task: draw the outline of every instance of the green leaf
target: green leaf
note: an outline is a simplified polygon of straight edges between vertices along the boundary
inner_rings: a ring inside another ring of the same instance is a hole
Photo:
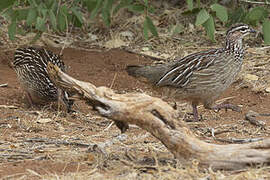
[[[108,10],[110,12],[111,11],[114,0],[106,0],[106,2],[104,6],[104,8]]]
[[[270,32],[269,34],[270,30],[270,20],[265,20],[263,23],[262,28],[264,40],[264,43],[268,45],[270,44]]]
[[[143,25],[143,31],[144,37],[147,41],[149,37],[148,31],[149,32],[148,28],[148,24],[146,18]]]
[[[95,8],[98,2],[97,1],[89,0],[85,0],[85,4],[89,13],[91,13]]]
[[[103,20],[105,23],[107,27],[109,27],[111,22],[110,21],[111,14],[110,14],[112,6],[113,0],[105,0],[105,3],[103,8],[102,9],[102,16]]]
[[[29,26],[31,26],[33,22],[34,23],[36,21],[37,15],[37,10],[35,8],[31,8],[28,12],[28,14],[26,20],[26,24]]]
[[[93,19],[97,14],[101,8],[102,6],[103,0],[98,0],[98,1],[95,7],[91,13],[90,18]]]
[[[79,7],[75,8],[77,7],[72,7],[71,10],[74,15],[75,17],[76,15],[76,18],[80,21],[78,22],[83,23],[83,20],[81,12],[77,10],[78,8]]]
[[[184,28],[185,27],[181,24],[176,24],[172,29],[171,37],[172,36],[173,36],[182,32],[183,32]]]
[[[78,18],[73,15],[68,15],[68,22],[72,22],[75,27],[80,27],[78,28],[82,27],[83,24],[77,19]]]
[[[135,12],[140,12],[138,13],[144,12],[145,8],[145,6],[140,4],[132,4],[134,5],[130,5],[128,8],[129,10]]]
[[[43,15],[41,16],[45,17],[47,13],[47,9],[45,5],[46,4],[40,3],[37,8],[37,9],[39,16]]]
[[[66,21],[67,15],[67,8],[65,5],[61,7],[57,15],[57,24],[60,31],[64,31],[67,27]]]
[[[148,0],[144,0],[145,6],[148,7]]]
[[[263,7],[256,7],[254,8],[248,13],[246,19],[247,17],[247,21],[254,24],[255,23],[259,21],[265,19],[263,18],[267,18],[268,14],[267,10]]]
[[[19,14],[18,10],[14,10],[10,9],[11,13],[10,15],[12,22],[15,21],[17,21],[17,19],[19,15]]]
[[[154,36],[158,36],[158,33],[156,28],[151,19],[147,16],[146,15],[146,19],[145,19],[147,23],[148,28],[150,31]]]
[[[16,0],[1,0],[0,7],[0,14],[1,12],[1,11],[13,5],[15,1]]]
[[[229,15],[230,24],[228,25],[231,25],[238,22],[242,22],[245,16],[245,12],[246,13],[243,7],[240,7],[238,8]]]
[[[45,18],[47,17],[48,9],[43,9],[42,8],[41,13],[44,19]]]
[[[228,14],[227,9],[223,6],[219,4],[216,3],[216,4],[211,5],[211,9],[216,12],[216,16],[223,22],[227,22],[228,20]]]
[[[195,25],[198,26],[204,23],[208,20],[210,16],[208,12],[204,9],[202,9],[197,15]]]
[[[121,0],[119,4],[113,9],[113,14],[116,14],[120,9],[130,6],[132,2],[132,0]]]
[[[49,10],[49,14],[48,12],[49,15],[50,23],[52,26],[53,30],[57,30],[57,24],[56,17],[52,10]]]
[[[64,31],[66,28],[66,19],[64,15],[59,13],[57,17],[57,24],[60,31]]]
[[[45,6],[46,4],[47,9],[51,9],[54,4],[56,1],[54,0],[46,0],[45,2]]]
[[[214,43],[215,41],[215,27],[214,20],[212,16],[209,17],[209,18],[203,25],[207,33],[207,35]]]
[[[104,22],[107,27],[111,26],[110,25],[110,14],[107,10],[106,12],[106,9],[102,9],[102,17]]]
[[[18,9],[17,12],[18,10],[18,15],[17,19],[18,21],[25,20],[26,20],[28,15],[28,11],[31,9],[29,8],[25,9]]]
[[[49,10],[56,11],[58,6],[57,2],[58,4],[58,1],[53,0],[53,3],[49,9],[48,7]]]
[[[38,6],[35,0],[28,0],[28,3],[33,7],[37,7]]]
[[[200,0],[195,1],[197,2],[197,7],[200,8],[201,8],[201,5]]]
[[[10,40],[13,40],[11,41],[15,40],[16,28],[16,20],[12,21],[12,22],[8,27],[8,33]]]
[[[37,30],[42,31],[42,32],[46,30],[45,24],[46,20],[40,17],[37,17],[36,24],[36,26],[35,26]]]
[[[155,8],[151,6],[150,7],[149,6],[147,10],[149,13],[153,13],[151,14],[155,13]]]
[[[193,9],[193,0],[186,0],[188,6],[188,10],[192,11]]]

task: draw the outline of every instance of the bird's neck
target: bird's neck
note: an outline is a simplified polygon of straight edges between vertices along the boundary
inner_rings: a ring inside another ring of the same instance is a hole
[[[225,49],[229,51],[230,52],[238,54],[241,53],[241,54],[245,52],[244,51],[242,44],[242,38],[236,39],[228,37],[226,40],[226,44]]]

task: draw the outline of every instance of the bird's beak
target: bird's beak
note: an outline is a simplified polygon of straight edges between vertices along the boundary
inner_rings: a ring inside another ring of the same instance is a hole
[[[256,33],[257,31],[251,28],[250,29],[250,33]]]

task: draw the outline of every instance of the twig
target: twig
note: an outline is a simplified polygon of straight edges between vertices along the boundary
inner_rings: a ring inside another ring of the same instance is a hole
[[[259,113],[260,116],[270,116],[270,113]]]
[[[89,144],[77,142],[65,140],[59,140],[44,138],[30,138],[25,140],[25,142],[39,142],[47,144],[55,144],[59,145],[60,144],[70,146],[89,147],[87,148],[97,146],[101,148],[106,148],[104,147],[111,146],[113,143],[114,145],[116,141],[122,141],[126,139],[128,135],[122,134],[114,138],[106,141],[104,143],[98,144]]]
[[[212,127],[210,131],[210,128],[209,130],[211,133],[211,135],[215,140],[219,138],[216,138],[216,135],[229,132],[234,132],[231,130],[225,130],[215,131],[214,127],[213,129]]]
[[[6,152],[4,151],[11,152],[12,152],[24,154],[34,154],[32,152],[22,151],[14,149],[0,149],[0,152]]]
[[[263,2],[254,1],[244,0],[240,0],[241,2],[253,4],[257,4],[266,5],[270,5],[270,3],[266,2],[267,1]]]
[[[0,84],[0,87],[7,87],[8,85],[8,83],[4,83],[6,84]]]
[[[256,112],[250,110],[247,114],[246,112],[245,119],[247,120],[252,124],[258,126],[262,128],[265,128],[265,124],[266,126],[265,122],[256,120],[256,116],[260,116],[260,114]]]
[[[18,107],[10,105],[11,106],[5,105],[0,105],[0,108],[5,108],[14,109],[18,109]]]
[[[75,142],[70,142],[66,140],[55,140],[44,138],[32,138],[24,140],[27,142],[42,142],[46,144],[56,144],[60,145],[59,144],[72,146],[87,147],[96,145],[94,144],[90,144]]]
[[[231,97],[227,97],[216,101],[217,104],[221,104],[228,100],[233,99],[236,97],[234,96],[229,96]]]
[[[13,179],[16,178],[14,177],[19,178],[18,176],[20,176],[20,180],[23,176],[23,178],[26,177],[25,174],[25,172],[21,173],[17,173],[9,175],[2,177],[0,178],[4,180],[5,179]]]
[[[110,126],[106,127],[103,131],[106,131],[110,129],[110,128],[114,123],[114,121],[113,121],[108,125]]]
[[[110,146],[114,144],[119,141],[123,141],[123,140],[127,139],[128,136],[125,134],[121,134],[111,139],[104,142],[105,143],[98,144],[99,147],[103,149],[106,147]]]
[[[115,73],[111,84],[110,87],[111,88],[112,88],[116,79],[117,75],[117,73]]]
[[[263,47],[253,48],[256,50],[257,49],[262,50],[270,48],[270,46],[267,46]]]
[[[42,176],[38,173],[37,172],[30,169],[26,169],[26,171],[27,171],[31,174],[39,177],[42,178]]]
[[[1,154],[0,157],[2,157],[6,159],[13,160],[20,160],[27,159],[31,159],[34,158],[30,155],[22,154],[10,154],[12,155],[8,154]]]
[[[248,143],[254,142],[261,141],[264,139],[262,138],[253,138],[241,139],[235,138],[227,139],[215,138],[215,140],[222,142],[231,143],[235,143],[239,144]]]

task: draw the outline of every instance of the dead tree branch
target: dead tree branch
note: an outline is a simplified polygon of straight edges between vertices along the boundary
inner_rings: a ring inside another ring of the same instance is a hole
[[[270,163],[270,139],[266,139],[261,141],[245,144],[241,144],[219,145],[207,143],[198,139],[188,128],[183,121],[179,120],[177,111],[160,99],[144,94],[138,93],[116,94],[112,89],[104,87],[97,87],[90,83],[77,80],[64,73],[58,68],[50,63],[48,66],[48,72],[57,85],[70,91],[79,94],[82,100],[84,100],[102,115],[115,121],[124,132],[128,125],[129,124],[135,124],[151,133],[155,137],[160,140],[175,157],[184,163],[188,163],[195,159],[199,161],[201,166],[210,167],[214,169],[218,169],[235,170],[247,168],[251,165]]]

